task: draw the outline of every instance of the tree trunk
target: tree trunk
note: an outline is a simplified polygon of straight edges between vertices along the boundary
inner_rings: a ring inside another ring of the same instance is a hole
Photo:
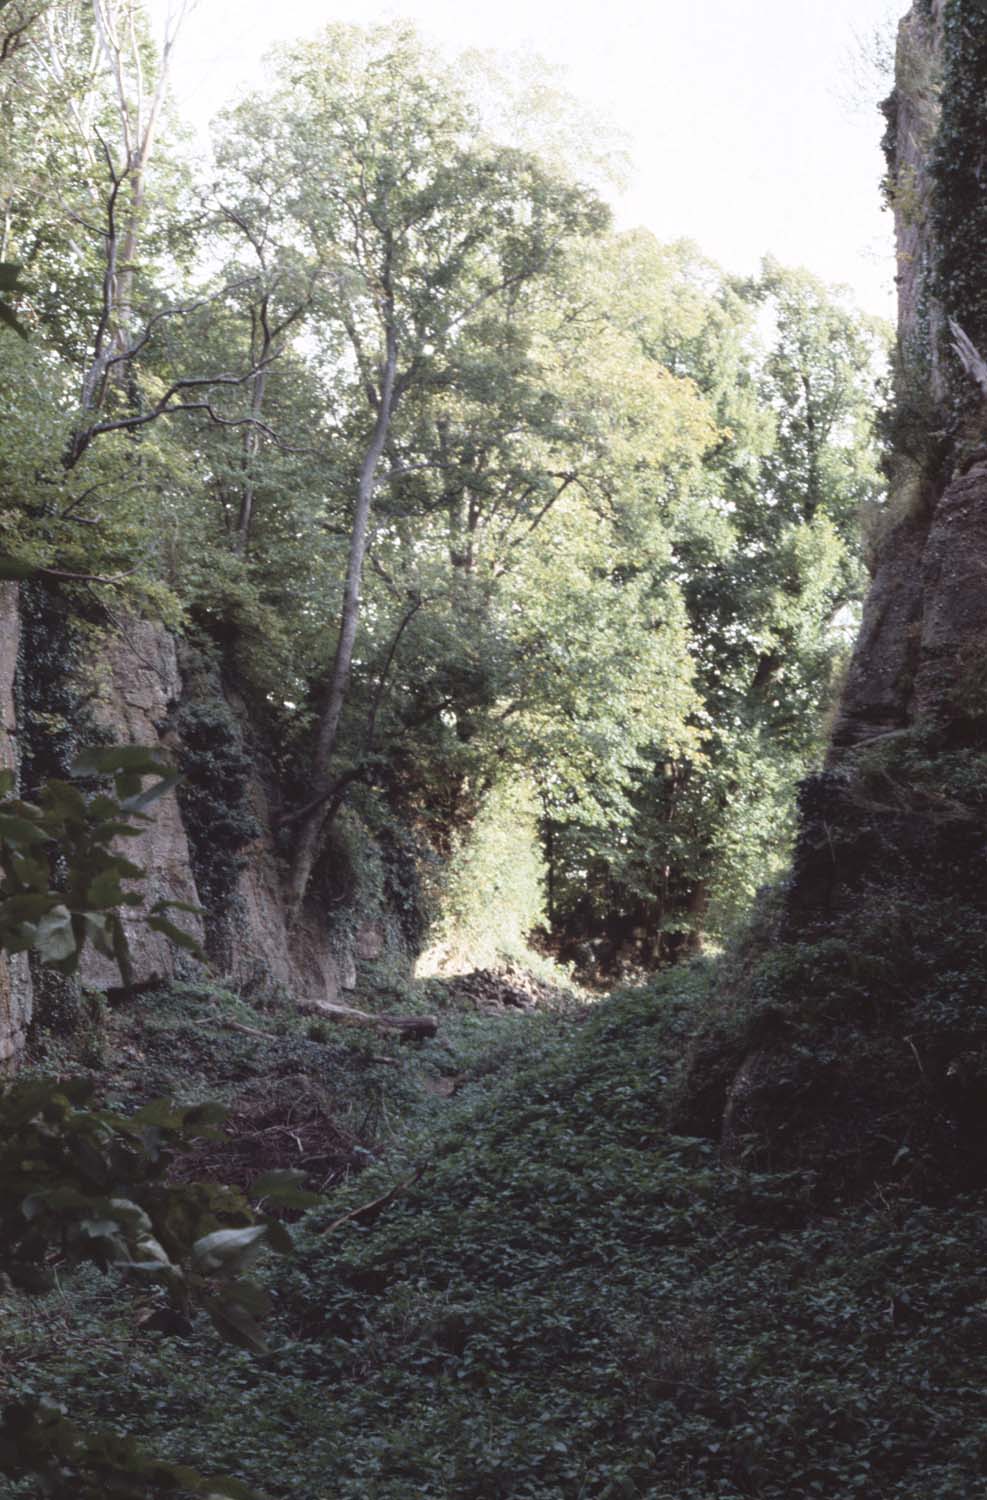
[[[255,489],[253,467],[259,443],[259,434],[257,425],[250,425],[246,429],[244,440],[244,477],[233,552],[242,559],[247,553],[253,516]],[[262,413],[268,373],[266,367],[260,369],[253,382],[250,416],[254,424],[258,422]],[[269,348],[266,340],[260,359],[266,360],[269,354]]]
[[[312,777],[313,809],[300,823],[289,877],[288,904],[289,925],[297,920],[318,854],[326,822],[326,811],[333,792],[332,761],[348,687],[359,617],[360,593],[375,479],[397,402],[397,339],[392,319],[386,331],[386,349],[379,389],[376,420],[360,471],[337,646],[318,729]]]

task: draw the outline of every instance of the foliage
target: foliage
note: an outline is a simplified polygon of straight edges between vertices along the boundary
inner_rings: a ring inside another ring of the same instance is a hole
[[[882,388],[885,330],[847,307],[843,294],[768,260],[758,280],[739,286],[726,284],[687,247],[663,251],[639,235],[619,245],[620,290],[602,282],[608,317],[628,321],[653,358],[695,381],[716,421],[717,443],[699,465],[663,473],[665,522],[695,670],[692,703],[679,705],[693,736],[655,735],[639,752],[622,801],[606,811],[595,826],[581,815],[549,810],[556,930],[570,940],[564,951],[611,970],[622,961],[647,967],[690,950],[705,929],[722,937],[746,913],[757,887],[778,871],[788,849],[794,787],[820,750],[823,719],[863,587],[856,525],[862,507],[879,505],[883,491],[874,436],[874,407]]]
[[[260,829],[250,807],[249,790],[250,759],[245,749],[242,730],[227,703],[219,696],[184,704],[174,720],[180,743],[178,798],[190,839],[196,887],[214,921],[226,915],[233,904],[240,864],[237,856],[246,844],[258,836]]]
[[[234,1500],[251,1500],[252,1492],[234,1479],[207,1479],[188,1466],[149,1458],[133,1441],[108,1432],[95,1435],[82,1430],[65,1416],[63,1408],[43,1400],[37,1403],[13,1403],[7,1406],[0,1434],[0,1470],[16,1475],[28,1471],[39,1477],[44,1496],[60,1497],[79,1496],[86,1500],[100,1500],[111,1494],[129,1500],[150,1500],[179,1492],[185,1495],[226,1496]]]
[[[441,896],[435,902],[441,917],[428,934],[426,949],[418,966],[418,973],[451,972],[473,968],[492,968],[507,958],[524,959],[529,934],[544,923],[545,869],[540,847],[538,801],[529,785],[500,783],[485,798],[463,841],[452,853],[443,871]]]
[[[790,886],[723,981],[731,998],[690,1053],[677,1083],[677,1128],[718,1132],[741,1065],[751,1065],[732,1111],[731,1148],[753,1164],[812,1171],[821,1198],[858,1193],[877,1178],[895,1177],[915,1193],[934,1195],[981,1187],[985,1169],[982,1135],[987,1017],[979,996],[986,978],[987,922],[982,895],[983,754],[974,749],[945,750],[941,744],[912,735],[857,752],[852,769],[821,773],[804,782],[800,795],[800,828]]]
[[[872,1198],[814,1213],[812,1173],[724,1171],[710,1141],[667,1134],[666,1099],[670,1081],[693,1032],[716,1013],[707,969],[682,967],[658,985],[604,1002],[572,1030],[513,1021],[509,1067],[410,1122],[399,1151],[305,1223],[296,1259],[277,1279],[279,1343],[263,1369],[234,1353],[216,1366],[209,1344],[148,1334],[140,1358],[121,1368],[128,1331],[98,1309],[95,1287],[80,1286],[77,1316],[93,1329],[94,1358],[81,1370],[41,1326],[21,1325],[17,1381],[31,1381],[39,1361],[79,1383],[81,1398],[101,1411],[121,1402],[132,1430],[183,1452],[190,1463],[215,1452],[247,1483],[261,1479],[268,1494],[395,1500],[411,1492],[439,1500],[491,1497],[646,1496],[706,1500],[712,1494],[780,1500],[791,1495],[963,1496],[983,1457],[982,1192],[936,1206],[913,1195],[897,1168]],[[370,1226],[326,1227],[349,1206],[367,1202],[425,1160],[431,1167]]]
[[[53,1249],[70,1263],[91,1260],[104,1269],[118,1267],[149,1284],[160,1285],[181,1312],[199,1304],[229,1341],[263,1349],[258,1319],[270,1304],[266,1294],[243,1273],[265,1245],[290,1250],[291,1239],[278,1221],[254,1213],[245,1197],[208,1184],[166,1185],[165,1176],[176,1148],[206,1133],[225,1112],[210,1105],[178,1110],[166,1100],[153,1101],[128,1117],[91,1106],[92,1086],[85,1081],[29,1081],[9,1085],[0,1096],[0,1258],[12,1283],[37,1291],[53,1284],[48,1264]],[[85,749],[73,768],[79,777],[112,777],[114,790],[88,795],[68,781],[46,781],[36,805],[11,795],[15,773],[0,772],[0,949],[10,954],[35,949],[42,963],[66,974],[75,973],[87,941],[118,964],[126,994],[131,984],[129,949],[120,908],[142,905],[142,896],[124,886],[145,872],[116,851],[120,840],[135,836],[150,817],[146,810],[175,785],[176,776],[142,746]],[[8,1406],[0,1434],[0,1465],[9,1475],[33,1474],[47,1495],[116,1493],[137,1496],[185,1490],[246,1496],[243,1486],[210,1485],[190,1470],[148,1459],[128,1440],[78,1429],[57,1404],[33,1401]],[[253,1199],[302,1206],[313,1201],[292,1171],[270,1173],[253,1183]],[[182,903],[160,900],[141,915],[148,926],[197,954],[199,945],[167,915]],[[49,854],[57,855],[62,888],[52,889]]]
[[[977,249],[985,229],[983,197],[977,185],[985,122],[984,84],[987,79],[987,46],[981,8],[974,0],[947,0],[943,15],[941,110],[932,159],[931,225],[936,249],[930,289],[941,303],[945,316],[955,318],[979,349],[987,343],[987,294]],[[955,419],[969,413],[970,404],[979,399],[958,367],[951,352]]]
[[[100,793],[90,798],[69,782],[50,780],[42,788],[37,806],[11,795],[15,779],[13,771],[0,771],[0,864],[4,873],[0,894],[0,949],[14,953],[36,948],[42,962],[64,973],[75,973],[86,942],[117,963],[128,986],[130,964],[120,907],[142,905],[142,896],[124,888],[123,881],[143,878],[145,872],[113,849],[114,840],[136,836],[150,818],[146,809],[174,786],[177,777],[147,749],[136,747],[91,748],[78,755],[73,769],[78,777],[112,775],[116,794]],[[159,899],[142,917],[148,926],[196,953],[197,943],[166,915],[183,903]],[[65,868],[65,889],[52,891],[48,854],[53,847]],[[157,778],[152,786],[143,789],[143,781],[150,775]]]
[[[93,141],[118,133],[116,88],[86,13],[56,3],[43,43],[21,50],[0,75],[10,123],[1,161],[11,249],[25,264],[24,316],[35,331],[29,358],[17,339],[6,339],[0,506],[9,551],[64,593],[81,574],[88,608],[134,606],[204,634],[272,752],[274,802],[298,813],[284,849],[299,862],[307,832],[365,785],[394,810],[393,833],[417,826],[440,857],[497,784],[537,776],[557,938],[613,956],[627,942],[646,966],[727,930],[783,855],[795,782],[807,767],[860,582],[851,534],[858,505],[880,503],[868,420],[879,335],[837,295],[771,263],[753,283],[736,285],[689,245],[660,246],[645,231],[613,236],[599,196],[602,136],[572,126],[572,107],[544,80],[501,80],[487,62],[450,69],[407,27],[335,27],[278,55],[270,88],[243,101],[221,121],[212,187],[199,189],[177,143],[166,135],[141,170],[140,248],[108,313],[102,305],[106,246],[77,228],[102,214],[110,188]],[[232,787],[196,826],[198,874],[224,905],[247,820]],[[138,343],[84,419],[105,321]],[[358,500],[368,523],[355,637],[340,629]],[[208,398],[179,415],[153,417],[163,394],[193,379]],[[383,445],[372,467],[382,374],[391,362],[394,383]],[[142,426],[81,435],[131,412]],[[151,81],[165,69],[137,28]],[[190,758],[219,755],[218,742],[187,747]],[[188,799],[200,784],[189,760]]]

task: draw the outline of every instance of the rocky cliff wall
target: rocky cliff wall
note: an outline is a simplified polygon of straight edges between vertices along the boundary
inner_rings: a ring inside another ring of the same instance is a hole
[[[836,764],[854,746],[908,726],[913,714],[914,683],[921,655],[926,597],[929,584],[926,556],[930,530],[943,491],[940,454],[931,434],[946,393],[943,357],[946,316],[932,289],[936,250],[933,228],[931,160],[941,114],[942,4],[918,0],[899,25],[895,88],[883,107],[889,125],[884,142],[888,155],[887,193],[895,218],[898,318],[896,362],[897,406],[895,449],[891,456],[891,488],[873,576],[834,729],[830,765]]]
[[[233,695],[225,696],[214,673],[206,684],[193,658],[162,625],[132,618],[90,638],[90,647],[63,662],[71,700],[79,705],[79,724],[58,724],[66,745],[76,744],[80,726],[90,742],[139,744],[157,749],[188,773],[181,794],[169,793],[155,805],[153,819],[139,837],[127,842],[126,855],[148,872],[145,906],[162,897],[204,907],[204,920],[182,913],[181,923],[205,943],[210,980],[253,993],[280,990],[308,1009],[339,1001],[342,993],[378,971],[391,977],[410,973],[411,961],[378,885],[371,890],[348,861],[345,876],[335,882],[331,900],[314,891],[295,930],[287,930],[269,784],[244,703]],[[27,714],[34,743],[45,736],[45,715],[37,713],[32,678],[40,669],[22,627],[17,585],[0,583],[0,766],[17,769]],[[235,730],[244,785],[239,821],[252,835],[233,853],[221,848],[222,819],[210,815],[209,775],[228,775],[231,756],[218,763],[214,750],[203,754],[202,733],[217,726],[228,741]],[[0,959],[0,1069],[16,1066],[32,1015],[32,984],[26,959]],[[137,981],[194,976],[197,964],[143,924],[137,908],[126,916]],[[108,960],[89,950],[83,960],[81,983],[97,989],[120,983]],[[54,759],[67,759],[64,745]]]
[[[20,643],[20,625],[17,584],[0,582],[0,768],[17,771],[17,729],[14,690]],[[32,1010],[32,987],[26,956],[20,955],[10,958],[0,954],[0,1072],[13,1067],[24,1045]]]
[[[825,769],[802,786],[793,870],[763,924],[725,974],[725,1020],[691,1057],[684,1126],[720,1129],[723,1154],[730,1163],[800,1170],[827,1193],[868,1191],[877,1177],[902,1189],[933,1193],[987,1182],[987,403],[957,349],[957,325],[981,351],[987,342],[987,258],[979,215],[987,218],[987,13],[981,0],[917,0],[900,26],[895,93],[888,103],[889,193],[897,224],[899,316],[890,500],[871,585]]]
[[[108,743],[136,744],[157,750],[165,748],[167,714],[182,692],[174,641],[164,629],[147,621],[132,619],[109,636],[87,687],[95,737]],[[138,981],[173,974],[177,960],[173,946],[160,934],[148,928],[141,919],[147,906],[162,898],[199,906],[199,896],[191,866],[189,843],[176,796],[173,791],[155,803],[152,820],[138,837],[127,842],[127,857],[146,871],[143,907],[126,909],[123,915]],[[81,973],[83,983],[98,988],[120,983],[113,963],[90,949],[84,956]],[[201,942],[204,933],[199,918],[183,913],[181,923]]]

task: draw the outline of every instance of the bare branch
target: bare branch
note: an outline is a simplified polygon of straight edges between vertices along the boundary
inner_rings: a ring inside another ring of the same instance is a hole
[[[965,371],[977,385],[983,395],[987,398],[987,364],[969,337],[955,319],[949,318],[949,327],[953,338],[955,351]]]
[[[366,751],[372,753],[375,738],[377,717],[382,703],[390,671],[396,656],[403,634],[425,602],[424,597],[416,592],[411,592],[409,606],[402,618],[392,639],[377,685],[368,716],[366,738]]]
[[[11,29],[4,31],[2,41],[0,45],[0,64],[9,60],[23,46],[26,39],[26,33],[47,7],[43,4],[31,13],[18,25],[14,25]]]
[[[118,586],[137,572],[136,567],[120,574],[109,576],[81,573],[46,567],[37,569],[39,575],[60,580]]]
[[[190,315],[222,299],[233,292],[251,284],[250,278],[240,282],[229,283],[215,293],[191,303],[164,309],[153,315],[148,321],[138,339],[127,349],[107,360],[107,368],[132,359],[146,346],[157,327],[167,318]]]

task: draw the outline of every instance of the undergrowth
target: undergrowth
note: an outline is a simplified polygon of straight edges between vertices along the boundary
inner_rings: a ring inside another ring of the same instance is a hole
[[[668,1093],[690,1039],[708,1012],[707,975],[697,967],[569,1018],[468,1018],[399,1069],[382,1067],[396,1123],[388,1152],[295,1227],[298,1254],[267,1273],[277,1306],[274,1353],[260,1360],[219,1345],[203,1327],[172,1337],[107,1281],[80,1276],[68,1296],[24,1304],[5,1297],[7,1388],[15,1392],[71,1384],[74,1401],[183,1460],[236,1474],[277,1500],[569,1500],[854,1497],[873,1500],[967,1497],[987,1457],[982,1391],[987,1371],[987,1199],[975,1193],[935,1207],[888,1183],[850,1206],[819,1206],[811,1172],[750,1173],[722,1168],[710,1140],[668,1135]],[[418,1086],[425,1071],[461,1069],[468,1052],[474,1074],[454,1099],[439,1101]],[[372,1222],[335,1220],[400,1183],[407,1184]],[[503,1064],[482,1076],[481,1057],[498,1043]]]

